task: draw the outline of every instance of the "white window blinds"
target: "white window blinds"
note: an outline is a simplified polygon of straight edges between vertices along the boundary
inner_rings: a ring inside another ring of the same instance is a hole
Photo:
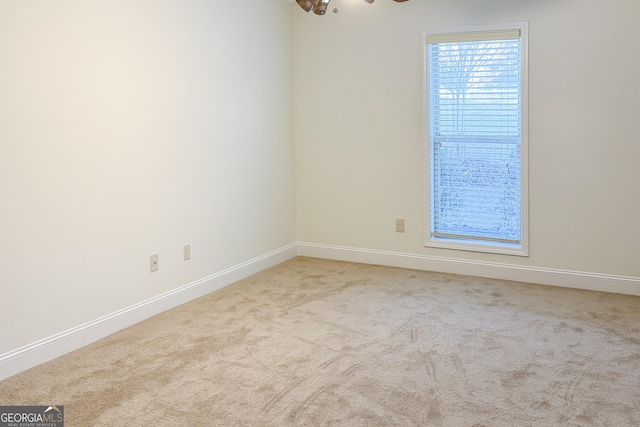
[[[429,126],[431,170],[431,238],[497,242],[519,245],[522,239],[521,142],[521,47],[519,30],[501,30],[477,33],[442,34],[427,36]]]

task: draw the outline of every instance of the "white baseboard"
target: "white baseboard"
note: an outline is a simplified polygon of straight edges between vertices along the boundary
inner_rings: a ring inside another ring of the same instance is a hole
[[[119,311],[7,353],[0,355],[0,380],[4,379],[82,347],[153,316],[200,297],[273,266],[297,256],[296,244],[291,244],[277,250],[214,274],[166,293],[134,305]]]
[[[588,290],[616,293],[640,296],[640,277],[633,277],[525,266],[422,255],[326,245],[299,242],[297,246],[298,250],[298,255],[312,257],[414,269],[467,275],[547,285]]]
[[[4,379],[82,347],[153,316],[210,293],[249,276],[293,258],[297,255],[311,257],[450,273],[517,281],[589,290],[609,292],[640,296],[640,278],[505,264],[375,250],[306,243],[292,244],[140,303],[10,352],[0,355],[0,380]]]

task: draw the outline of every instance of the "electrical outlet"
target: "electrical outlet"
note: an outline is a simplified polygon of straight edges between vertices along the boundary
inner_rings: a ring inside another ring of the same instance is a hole
[[[151,255],[150,256],[150,272],[154,272],[159,270],[159,265],[158,254],[153,254]]]
[[[185,244],[183,248],[183,251],[184,261],[190,260],[191,258],[191,249],[190,244]]]
[[[396,220],[396,232],[400,233],[404,233],[405,231],[405,224],[404,219],[400,218],[399,218],[397,219]]]

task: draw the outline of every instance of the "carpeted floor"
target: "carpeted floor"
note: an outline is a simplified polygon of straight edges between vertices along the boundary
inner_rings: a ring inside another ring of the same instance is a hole
[[[296,258],[207,296],[157,316],[75,352],[0,382],[0,405],[65,405],[65,426],[466,426],[640,426],[640,298],[636,297],[566,289],[393,268],[305,258]]]

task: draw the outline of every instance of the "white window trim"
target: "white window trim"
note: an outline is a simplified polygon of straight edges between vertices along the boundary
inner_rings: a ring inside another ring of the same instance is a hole
[[[483,26],[461,27],[423,31],[422,45],[423,55],[423,117],[424,189],[425,247],[439,248],[520,256],[529,256],[528,157],[528,22],[517,22],[513,23]],[[457,239],[446,239],[432,237],[433,225],[431,215],[431,161],[429,101],[427,38],[436,35],[498,31],[520,30],[521,46],[521,175],[521,222],[522,237],[520,245],[494,243]]]

